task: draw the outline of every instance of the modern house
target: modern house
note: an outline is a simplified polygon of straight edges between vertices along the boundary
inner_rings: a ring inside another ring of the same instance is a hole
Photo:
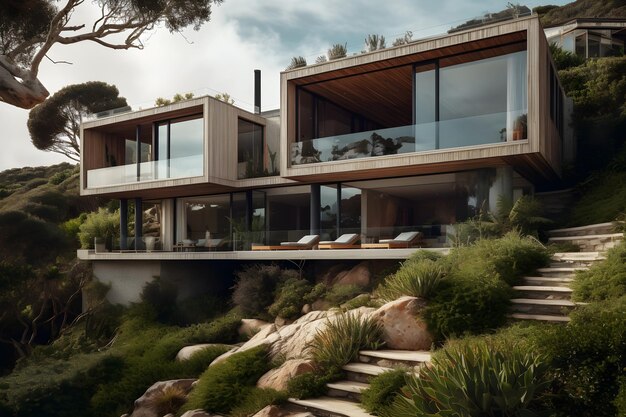
[[[586,59],[591,58],[604,57],[618,53],[623,54],[626,37],[626,19],[610,18],[577,18],[545,29],[545,33],[549,43],[554,43],[563,49]]]
[[[403,259],[415,249],[353,249],[293,251],[250,251],[252,244],[275,245],[314,233],[330,241],[345,233],[358,233],[363,243],[373,242],[409,231],[422,231],[425,246],[445,247],[448,226],[476,215],[481,210],[495,210],[500,196],[511,199],[534,192],[537,186],[558,182],[568,141],[564,142],[565,98],[549,53],[548,41],[536,15],[473,28],[281,73],[281,110],[252,113],[207,96],[165,106],[92,120],[82,125],[81,195],[102,196],[120,200],[122,237],[119,251],[104,253],[81,250],[78,257],[94,261],[96,276],[111,276],[123,270],[146,278],[164,273],[175,264],[179,267],[222,260],[321,259]],[[134,234],[127,226],[134,221]]]

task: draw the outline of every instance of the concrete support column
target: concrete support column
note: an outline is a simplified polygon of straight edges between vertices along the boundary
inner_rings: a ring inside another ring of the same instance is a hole
[[[166,199],[161,201],[161,234],[160,238],[162,243],[162,249],[165,251],[173,251],[173,244],[175,241],[174,230],[175,220],[175,208],[174,199]]]
[[[128,240],[128,204],[127,199],[120,199],[120,250],[127,250]]]
[[[134,249],[137,250],[143,249],[142,232],[143,221],[142,198],[135,198],[135,245]]]
[[[497,205],[498,201],[501,197],[508,201],[513,202],[513,169],[509,166],[505,166],[496,168],[496,176],[489,190],[489,211],[495,214],[498,214]]]
[[[313,184],[309,187],[311,188],[310,201],[310,234],[320,234],[320,213],[321,197],[320,184]]]

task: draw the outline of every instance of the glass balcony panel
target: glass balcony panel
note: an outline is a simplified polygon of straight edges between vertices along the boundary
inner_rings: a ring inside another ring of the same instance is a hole
[[[519,140],[527,138],[526,116],[528,112],[524,109],[508,112],[492,113],[433,122],[370,131],[315,139],[308,141],[293,143],[291,149],[291,165],[297,165],[400,154],[498,143],[510,140]],[[507,125],[512,126],[513,132],[507,136]]]
[[[182,178],[194,177],[203,175],[203,155],[192,155],[178,158],[140,163],[140,175],[138,180],[137,175],[137,165],[135,164],[89,170],[87,174],[87,180],[88,188],[122,185],[139,182],[158,180]]]

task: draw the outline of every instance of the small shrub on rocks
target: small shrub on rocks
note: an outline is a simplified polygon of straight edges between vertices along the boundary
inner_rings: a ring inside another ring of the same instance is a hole
[[[378,375],[370,381],[370,386],[361,393],[361,402],[366,410],[371,413],[377,415],[383,415],[394,401],[397,395],[400,394],[401,390],[406,384],[406,378],[407,374],[405,369],[394,369]]]
[[[224,361],[208,368],[200,377],[197,384],[189,396],[183,410],[203,409],[209,412],[228,413],[247,399],[251,394],[258,379],[271,368],[271,363],[268,359],[267,346],[261,346],[235,354]]]

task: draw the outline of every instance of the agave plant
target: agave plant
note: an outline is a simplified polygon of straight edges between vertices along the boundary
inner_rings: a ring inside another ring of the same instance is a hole
[[[505,350],[495,351],[484,342],[470,347],[453,348],[445,351],[443,356],[433,358],[432,366],[422,368],[418,377],[413,376],[408,378],[407,396],[397,396],[391,408],[383,414],[396,417],[411,416],[439,416],[443,417],[462,416],[508,416],[531,417],[539,415],[533,410],[538,398],[547,390],[550,382],[546,376],[548,367],[547,363],[542,357],[513,346]]]

